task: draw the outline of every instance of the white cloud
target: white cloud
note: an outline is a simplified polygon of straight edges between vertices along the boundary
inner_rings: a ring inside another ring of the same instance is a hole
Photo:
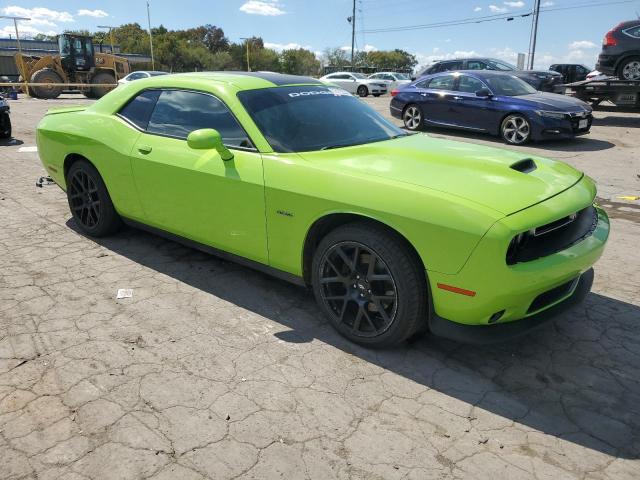
[[[51,30],[44,31],[34,27],[28,25],[22,22],[19,26],[19,30],[20,38],[32,38],[39,34],[43,34],[51,36],[56,35],[58,32]],[[0,38],[15,38],[15,30],[13,24],[0,28]]]
[[[64,23],[73,22],[74,20],[73,16],[69,13],[65,11],[59,11],[41,7],[32,8],[32,9],[16,6],[8,6],[2,9],[2,10],[5,15],[17,16],[31,18],[30,22],[21,21],[21,25],[26,25],[27,23],[31,25],[38,25],[54,27],[57,26],[56,22]]]
[[[240,7],[240,11],[249,14],[268,16],[276,16],[286,14],[278,0],[249,0]]]
[[[505,1],[503,2],[504,4],[505,5],[512,8],[521,8],[525,6],[525,5],[524,1],[518,0],[520,1]]]
[[[542,7],[550,7],[556,4],[554,2],[549,0],[550,1],[546,1],[541,4]]]
[[[478,6],[477,5],[474,9],[474,12],[478,12],[482,10],[482,7]]]
[[[296,43],[292,42],[284,44],[268,42],[264,42],[265,48],[272,49],[280,52],[284,50],[299,49],[303,48],[304,49],[311,50],[312,47],[308,45],[303,45]]]
[[[599,47],[593,42],[587,40],[583,40],[581,41],[575,41],[569,44],[569,48],[570,50],[583,49],[588,49],[595,48]]]
[[[109,17],[109,14],[103,10],[98,9],[92,10],[84,9],[80,9],[77,13],[78,16],[87,16],[97,18]]]
[[[369,52],[376,51],[379,49],[373,45],[367,44],[362,49],[357,47],[353,50],[358,51],[362,51]],[[349,51],[351,50],[351,46],[344,46],[340,49],[345,51]]]
[[[493,5],[489,5],[489,10],[494,13],[503,13],[507,12],[507,8],[503,7],[500,7],[492,4]]]

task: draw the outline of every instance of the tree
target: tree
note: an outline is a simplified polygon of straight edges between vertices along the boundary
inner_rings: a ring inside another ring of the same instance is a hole
[[[396,49],[391,51],[375,51],[367,53],[367,63],[380,69],[387,70],[413,70],[418,62],[414,55],[400,49]]]
[[[323,56],[325,61],[327,65],[338,67],[342,67],[346,66],[350,64],[350,58],[347,57],[347,52],[341,48],[336,47],[332,48],[328,48],[323,52]]]
[[[280,55],[280,71],[283,73],[303,75],[315,75],[319,73],[320,69],[320,63],[313,52],[302,48],[296,49],[284,50]]]

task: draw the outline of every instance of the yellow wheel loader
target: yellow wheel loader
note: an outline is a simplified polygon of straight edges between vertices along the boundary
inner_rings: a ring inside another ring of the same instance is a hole
[[[52,84],[29,86],[29,95],[37,98],[50,99],[56,98],[65,90],[70,89],[79,90],[86,96],[90,98],[99,98],[117,86],[117,81],[130,73],[130,67],[127,59],[116,55],[98,52],[94,52],[92,37],[69,34],[63,34],[58,36],[59,55],[34,56],[21,54],[15,54],[15,62],[22,81],[35,84]],[[68,87],[61,84],[69,84]]]

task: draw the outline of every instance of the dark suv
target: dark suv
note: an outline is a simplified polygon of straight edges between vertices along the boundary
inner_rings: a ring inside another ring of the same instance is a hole
[[[640,20],[634,20],[621,23],[607,33],[604,38],[602,50],[598,58],[596,69],[604,74],[617,76],[622,80],[640,80]]]
[[[580,81],[585,80],[587,76],[591,71],[589,68],[584,65],[580,64],[554,64],[550,66],[549,70],[557,72],[561,74],[563,78],[563,83],[571,83]]]
[[[489,58],[469,58],[467,59],[446,60],[436,62],[423,71],[418,77],[431,74],[445,71],[466,70],[492,70],[509,72],[513,75],[525,81],[535,88],[540,91],[554,91],[554,87],[562,83],[562,74],[553,71],[519,70],[514,66],[500,60]]]

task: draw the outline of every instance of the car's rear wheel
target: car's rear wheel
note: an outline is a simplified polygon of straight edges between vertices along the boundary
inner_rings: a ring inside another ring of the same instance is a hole
[[[402,116],[405,128],[414,131],[419,130],[423,128],[423,115],[422,110],[419,106],[414,104],[409,104],[405,109]]]
[[[633,57],[623,61],[619,68],[618,72],[618,76],[621,80],[625,80],[634,81],[640,80],[640,57]]]
[[[428,312],[427,304],[428,300],[424,269],[420,262],[397,235],[378,225],[363,222],[344,225],[330,232],[320,243],[314,254],[312,265],[312,282],[316,300],[333,325],[340,333],[353,342],[372,347],[386,347],[399,344],[419,331],[426,325]]]
[[[369,93],[368,90],[368,88],[364,85],[360,85],[357,90],[357,94],[361,97],[367,97]]]
[[[506,117],[501,124],[501,133],[502,137],[506,143],[514,145],[521,145],[525,144],[531,140],[531,127],[527,118],[521,114],[513,114]]]
[[[68,203],[72,214],[80,230],[86,234],[95,237],[103,237],[116,232],[121,226],[121,220],[114,207],[106,187],[97,169],[86,160],[78,160],[71,165],[66,177]]]

